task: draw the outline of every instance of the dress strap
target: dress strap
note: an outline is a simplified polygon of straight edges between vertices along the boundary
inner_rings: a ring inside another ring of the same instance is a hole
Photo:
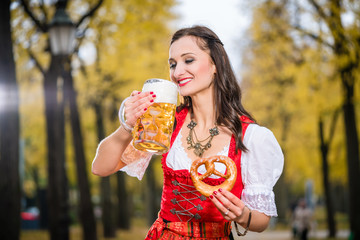
[[[180,130],[181,129],[186,117],[188,112],[188,108],[184,107],[180,112],[176,112],[175,115],[175,121],[176,125],[171,137],[170,144],[170,148],[171,148]],[[162,162],[164,165],[164,162],[168,154],[168,152],[164,154],[163,154]]]
[[[229,152],[228,156],[232,159],[233,159],[237,167],[237,169],[238,173],[241,173],[241,159],[242,151],[238,150],[236,153],[236,143],[234,135],[232,135],[230,143]],[[238,174],[236,182],[237,183],[234,187],[231,192],[240,197],[244,186],[242,179],[242,174]],[[241,116],[240,118],[242,125],[242,138],[243,140],[246,130],[250,123],[253,123],[253,121],[249,119],[249,118],[245,116]]]
[[[176,112],[175,117],[176,125],[171,138],[170,147],[171,147],[178,134],[182,127],[182,125],[183,125],[188,112],[188,108],[184,107],[180,112]]]

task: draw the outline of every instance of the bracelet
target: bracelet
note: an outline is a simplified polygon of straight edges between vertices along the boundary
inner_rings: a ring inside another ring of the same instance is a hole
[[[238,236],[245,236],[247,233],[248,232],[251,220],[252,213],[251,209],[247,208],[249,209],[249,215],[247,225],[244,232],[242,234],[239,230],[236,222],[234,221],[235,228]]]
[[[124,115],[125,107],[125,102],[131,97],[127,97],[121,104],[118,114],[121,126],[122,126],[124,130],[125,130],[129,133],[131,134],[133,129],[133,128],[127,125],[125,119]]]
[[[126,125],[121,124],[122,128],[127,132],[130,134],[132,134],[132,129],[127,127],[126,126]],[[120,123],[121,123],[121,122],[120,121]]]

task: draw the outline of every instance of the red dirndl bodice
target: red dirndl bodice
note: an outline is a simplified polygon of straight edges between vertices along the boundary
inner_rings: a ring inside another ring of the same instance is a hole
[[[168,153],[163,155],[162,162],[164,177],[164,182],[159,216],[164,219],[171,222],[197,221],[200,222],[217,222],[226,221],[211,201],[196,190],[190,176],[189,170],[174,170],[168,167],[166,163],[166,160]],[[243,184],[241,176],[241,150],[235,155],[235,139],[233,135],[230,144],[228,156],[235,161],[238,173],[236,182],[231,192],[240,198],[243,188]],[[185,108],[175,115],[177,124],[171,139],[171,147],[185,120],[188,110],[189,109]],[[224,181],[224,178],[214,179],[208,178],[203,181],[210,185],[218,185]],[[247,117],[241,116],[242,126],[242,131],[243,137],[250,121]]]

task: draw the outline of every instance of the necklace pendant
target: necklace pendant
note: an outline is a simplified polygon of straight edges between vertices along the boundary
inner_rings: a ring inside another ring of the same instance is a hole
[[[194,151],[194,154],[199,157],[201,157],[204,151],[203,149],[197,149],[197,147]]]
[[[187,126],[188,128],[192,130],[197,124],[196,122],[191,119],[191,121]]]
[[[209,129],[210,134],[212,137],[218,135],[219,133],[217,126],[213,127],[215,128]]]

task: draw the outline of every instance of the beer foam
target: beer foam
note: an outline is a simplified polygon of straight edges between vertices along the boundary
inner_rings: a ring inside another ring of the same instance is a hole
[[[154,102],[161,103],[166,103],[177,104],[178,94],[178,88],[176,84],[170,81],[166,80],[153,78],[154,79],[150,79],[146,80],[142,89],[143,92],[148,92],[153,91],[156,96]]]

